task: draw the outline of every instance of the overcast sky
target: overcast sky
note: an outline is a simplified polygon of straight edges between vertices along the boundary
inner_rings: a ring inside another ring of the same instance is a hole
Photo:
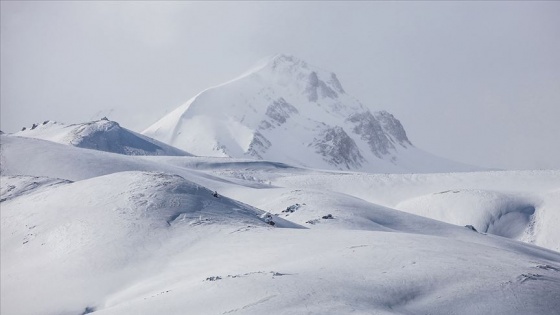
[[[346,91],[372,109],[386,109],[401,120],[413,144],[427,151],[455,160],[476,165],[509,169],[560,168],[560,2],[466,2],[291,2],[93,2],[1,1],[1,129],[6,132],[14,132],[33,123],[50,119],[67,123],[82,122],[107,116],[132,130],[141,131],[202,90],[234,78],[263,57],[280,53],[292,54],[316,66],[336,73]]]

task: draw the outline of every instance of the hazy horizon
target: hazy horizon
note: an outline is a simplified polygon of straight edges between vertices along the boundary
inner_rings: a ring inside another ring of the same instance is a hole
[[[505,169],[529,169],[560,168],[560,147],[556,144],[560,135],[560,19],[560,3],[548,2],[167,2],[1,2],[1,73],[0,87],[1,115],[0,128],[5,132],[15,132],[32,123],[53,120],[69,123],[78,123],[107,116],[125,127],[139,132],[204,89],[233,79],[264,57],[280,53],[294,55],[316,66],[336,73],[346,91],[373,110],[386,109],[402,122],[412,143],[428,152],[468,164]]]

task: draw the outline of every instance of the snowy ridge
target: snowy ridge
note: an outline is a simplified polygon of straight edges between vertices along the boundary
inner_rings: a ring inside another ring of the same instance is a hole
[[[549,171],[524,171],[432,174],[365,174],[357,173],[334,176],[327,174],[298,174],[294,176],[285,176],[274,179],[272,183],[281,186],[297,187],[301,189],[311,188],[323,191],[333,191],[349,195],[373,203],[429,218],[461,226],[472,225],[478,232],[498,235],[542,246],[560,252],[560,231],[551,227],[560,223],[560,212],[554,210],[559,208],[560,170]]]
[[[78,124],[66,125],[61,123],[50,121],[46,121],[41,124],[34,124],[31,128],[12,134],[16,136],[27,137],[47,140],[78,147],[98,150],[127,155],[172,155],[179,156],[188,155],[188,153],[158,141],[121,127],[117,122],[101,119],[101,120]]]
[[[414,147],[408,138],[402,124],[392,115],[385,111],[372,112],[357,100],[346,93],[335,74],[315,67],[293,56],[277,55],[262,62],[238,78],[218,86],[203,91],[173,111],[145,130],[144,134],[197,155],[208,156],[263,159],[314,168],[376,172],[397,172],[468,171],[476,168],[438,158]]]
[[[0,177],[1,314],[184,314],[186,310],[194,314],[345,314],[349,313],[378,314],[554,314],[560,307],[560,253],[552,250],[558,243],[558,212],[560,185],[558,171],[453,173],[441,174],[373,174],[305,169],[275,162],[211,157],[172,156],[131,156],[91,150],[38,139],[1,135]],[[448,208],[446,221],[466,218],[469,224],[478,224],[477,218],[496,218],[500,228],[478,231],[429,218]],[[533,238],[521,239],[518,234],[491,234],[502,231],[520,231]],[[534,206],[534,214],[515,210],[527,205]],[[515,239],[551,248],[542,248]]]
[[[2,177],[2,184],[0,188],[0,202],[1,202],[24,195],[31,193],[35,193],[50,188],[48,187],[69,183],[72,181],[46,177],[28,176],[20,175],[18,176],[8,176]]]

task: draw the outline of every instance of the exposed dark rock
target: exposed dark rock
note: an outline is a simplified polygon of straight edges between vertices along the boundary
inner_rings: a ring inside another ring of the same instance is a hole
[[[295,204],[288,207],[284,210],[281,212],[286,213],[292,213],[296,211],[296,210],[300,208],[301,205],[298,203]]]
[[[252,141],[249,146],[249,149],[247,150],[247,154],[253,157],[257,158],[262,159],[261,153],[262,154],[264,154],[272,144],[269,140],[264,137],[261,133],[257,131],[254,135]]]
[[[307,84],[304,92],[307,97],[309,101],[315,102],[319,99],[319,95],[322,98],[335,98],[339,95],[335,91],[324,82],[319,79],[316,72],[312,71],[309,75],[307,80]],[[336,75],[334,78],[336,79]],[[337,84],[340,85],[340,83]]]
[[[350,169],[360,167],[364,160],[354,140],[350,138],[343,128],[338,126],[326,129],[321,134],[319,139],[316,138],[311,145],[316,148],[316,152],[322,155],[324,160],[330,164],[341,168]]]
[[[270,213],[266,213],[263,217],[265,223],[266,223],[272,226],[275,226],[276,223],[273,221],[273,217]]]
[[[298,110],[293,106],[287,102],[282,98],[280,98],[267,107],[266,116],[270,118],[274,123],[279,126],[284,123],[285,123],[288,118],[293,114],[297,114]]]
[[[380,158],[381,158],[385,155],[389,155],[391,149],[395,149],[394,145],[385,132],[380,122],[374,117],[370,111],[365,111],[367,112],[352,115],[348,120],[355,125],[353,132],[361,136],[361,139],[367,142],[373,154]]]
[[[412,145],[407,137],[406,132],[403,127],[399,120],[397,119],[391,114],[386,111],[380,111],[375,113],[374,117],[378,120],[382,128],[390,137],[394,143],[397,143],[404,147],[408,144],[408,145]]]
[[[345,92],[337,77],[335,73],[331,73],[331,77],[327,83],[334,88],[336,92],[341,93],[345,93]]]

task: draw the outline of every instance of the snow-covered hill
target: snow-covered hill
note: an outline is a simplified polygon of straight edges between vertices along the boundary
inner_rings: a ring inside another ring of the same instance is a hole
[[[461,226],[472,225],[480,232],[494,234],[520,240],[559,251],[560,235],[556,227],[560,222],[558,191],[560,187],[560,171],[526,171],[426,174],[371,174],[315,171],[272,162],[223,158],[147,156],[138,157],[119,155],[71,147],[37,139],[7,136],[2,136],[1,171],[3,176],[15,176],[20,175],[77,181],[125,171],[160,172],[179,175],[238,200],[310,228],[384,230],[393,230],[394,223],[388,223],[387,218],[392,218],[395,209]],[[413,217],[400,218],[398,225],[402,231],[403,226],[429,226],[424,222],[418,224]],[[337,220],[321,219],[329,214],[333,215]],[[289,206],[297,209],[286,211]]]
[[[382,172],[422,172],[475,170],[476,168],[436,157],[415,147],[409,140],[401,123],[392,115],[385,111],[372,112],[356,99],[346,93],[335,74],[315,67],[292,56],[278,55],[262,61],[252,69],[238,78],[216,87],[203,91],[146,129],[143,134],[200,156],[212,156],[261,159],[314,168]]]
[[[227,314],[478,314],[554,314],[560,307],[560,253],[496,235],[475,232],[467,228],[396,210],[394,205],[413,205],[415,199],[448,189],[464,191],[465,197],[441,201],[441,205],[452,208],[448,215],[457,218],[482,191],[495,191],[479,201],[481,207],[474,212],[500,213],[502,204],[494,200],[534,201],[534,214],[503,221],[505,226],[529,219],[540,238],[554,242],[554,219],[560,217],[554,202],[560,183],[558,171],[393,175],[315,171],[272,162],[183,156],[127,156],[63,145],[44,140],[1,135],[0,195],[1,295],[0,313],[5,314]],[[542,211],[546,211],[546,220],[537,220]],[[423,208],[422,202],[417,202],[419,214]]]
[[[41,124],[35,124],[28,129],[27,128],[12,135],[18,136],[35,138],[47,140],[78,147],[98,150],[128,155],[169,155],[178,156],[189,155],[188,153],[156,140],[137,133],[122,127],[116,122],[103,119],[86,123],[67,125],[52,121],[46,121]]]
[[[390,208],[461,226],[472,225],[478,232],[498,235],[542,246],[560,252],[560,230],[556,228],[560,223],[560,171],[554,170],[545,171],[516,171],[432,174],[365,174],[359,173],[334,175],[326,173],[320,174],[296,174],[272,178],[267,174],[253,177],[271,181],[273,185],[286,186],[304,190],[310,189],[321,192],[337,192]],[[252,202],[246,199],[240,199],[267,210],[282,209],[277,205],[271,209],[266,203]],[[336,202],[331,202],[332,207],[336,210]]]

